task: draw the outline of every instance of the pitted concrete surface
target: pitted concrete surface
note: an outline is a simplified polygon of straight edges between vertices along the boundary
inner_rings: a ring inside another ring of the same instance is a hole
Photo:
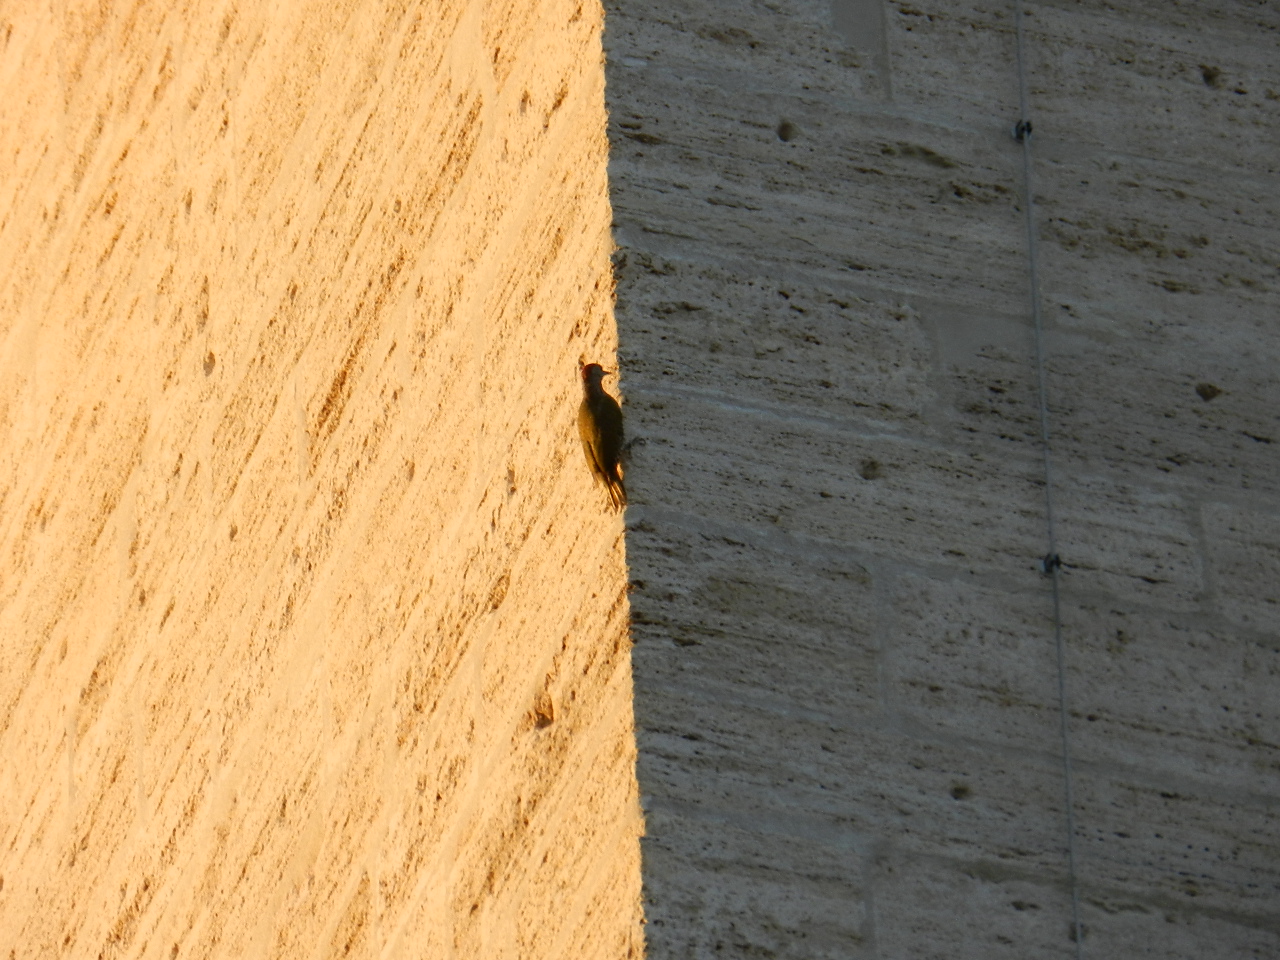
[[[1048,545],[1024,210],[1013,3],[807,1],[666,4],[612,0],[606,23],[618,324],[630,433],[640,436],[627,481],[640,781],[646,816],[644,879],[650,957],[1010,958],[1075,956],[1050,582],[1039,569]],[[1071,750],[1084,957],[1266,958],[1280,955],[1280,413],[1280,208],[1278,14],[1270,4],[1027,3],[1025,7],[1035,194]]]
[[[7,958],[629,957],[643,950],[623,523],[591,480],[576,431],[583,357],[614,365],[601,7],[570,2],[96,4],[73,2],[0,8],[0,828],[0,956]]]

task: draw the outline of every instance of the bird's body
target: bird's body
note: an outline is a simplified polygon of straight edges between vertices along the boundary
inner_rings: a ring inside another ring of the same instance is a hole
[[[584,398],[579,409],[579,431],[587,459],[593,473],[605,486],[615,508],[621,509],[627,501],[619,464],[623,449],[623,419],[619,403],[602,389],[601,382],[605,372],[600,365],[592,363],[583,366],[581,372],[584,390]]]

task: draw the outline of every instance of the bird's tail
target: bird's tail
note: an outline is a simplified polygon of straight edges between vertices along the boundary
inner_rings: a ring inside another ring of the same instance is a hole
[[[613,506],[620,511],[627,505],[627,497],[624,485],[620,476],[615,474],[606,478],[606,484]]]

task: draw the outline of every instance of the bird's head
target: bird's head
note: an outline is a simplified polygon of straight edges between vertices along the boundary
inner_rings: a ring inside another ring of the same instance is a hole
[[[581,366],[581,377],[584,383],[588,385],[595,386],[599,385],[606,372],[599,364],[593,363],[588,363]]]

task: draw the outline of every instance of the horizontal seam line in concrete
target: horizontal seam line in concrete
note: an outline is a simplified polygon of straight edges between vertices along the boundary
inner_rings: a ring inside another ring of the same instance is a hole
[[[911,714],[879,715],[873,713],[859,716],[854,724],[846,715],[838,715],[806,706],[781,702],[780,698],[761,696],[744,687],[729,685],[722,689],[740,694],[728,700],[766,713],[825,725],[837,733],[854,725],[886,735],[896,735],[915,742],[955,748],[986,756],[994,754],[1016,762],[1030,760],[1045,770],[1060,769],[1061,754],[1053,750],[1029,750],[1024,746],[947,733],[924,725]],[[1094,777],[1119,779],[1157,791],[1173,786],[1196,796],[1238,805],[1242,802],[1255,810],[1280,811],[1280,797],[1261,791],[1223,785],[1220,777],[1201,777],[1179,773],[1163,770],[1155,774],[1146,768],[1111,761],[1077,760],[1075,766]],[[691,703],[708,699],[709,688],[663,679],[662,693],[681,692]],[[680,737],[677,727],[658,727],[647,724],[637,717],[639,735]]]
[[[823,271],[794,269],[794,259],[772,261],[765,258],[749,261],[745,258],[716,256],[708,253],[701,238],[648,227],[639,221],[628,222],[624,217],[615,228],[621,247],[628,249],[626,230],[631,226],[651,237],[666,237],[675,241],[641,247],[632,245],[629,249],[647,251],[672,261],[692,265],[703,265],[730,272],[737,272],[781,283],[800,283],[843,294],[870,304],[897,306],[908,301],[913,308],[938,310],[973,318],[994,318],[1019,326],[1031,326],[1012,304],[1007,311],[993,310],[990,305],[975,301],[935,298],[924,291],[899,285],[874,284],[856,280],[849,276],[850,272],[860,274],[876,270],[852,271],[835,268]],[[682,247],[690,242],[697,244],[695,256],[673,247]]]
[[[820,540],[803,535],[740,524],[727,524],[709,520],[703,515],[634,502],[628,514],[629,531],[650,521],[704,537],[763,550],[809,562],[846,561],[866,568],[875,576],[893,572],[925,577],[943,582],[957,580],[1009,593],[1026,594],[1026,584],[1001,574],[974,573],[971,564],[912,562],[872,552],[838,541]],[[1171,619],[1175,625],[1204,629],[1221,628],[1216,612],[1204,607],[1171,612],[1167,604],[1147,603],[1126,599],[1129,608],[1137,614]],[[1273,634],[1234,623],[1229,632],[1233,638],[1270,648],[1277,642]],[[1076,588],[1070,597],[1075,604],[1097,604],[1115,602],[1119,596],[1108,591]],[[1027,573],[1033,573],[1041,557],[1028,555]]]
[[[628,534],[650,520],[688,532],[728,542],[735,542],[787,556],[812,560],[849,561],[870,569],[873,575],[877,572],[900,571],[941,580],[961,579],[981,585],[1001,586],[1008,582],[1006,578],[971,573],[971,566],[909,562],[868,552],[839,541],[821,540],[803,535],[736,524],[731,525],[709,520],[705,516],[637,503],[628,513]],[[1027,554],[1027,573],[1034,573],[1038,557]],[[1025,583],[1016,589],[1025,592]]]
[[[625,386],[632,397],[660,397],[684,399],[716,407],[727,411],[776,420],[782,423],[800,424],[828,432],[850,435],[869,440],[887,440],[963,456],[969,452],[931,440],[902,432],[859,428],[854,421],[802,413],[795,409],[759,403],[734,402],[727,392],[677,386],[666,386],[660,381],[641,381],[633,377]]]

